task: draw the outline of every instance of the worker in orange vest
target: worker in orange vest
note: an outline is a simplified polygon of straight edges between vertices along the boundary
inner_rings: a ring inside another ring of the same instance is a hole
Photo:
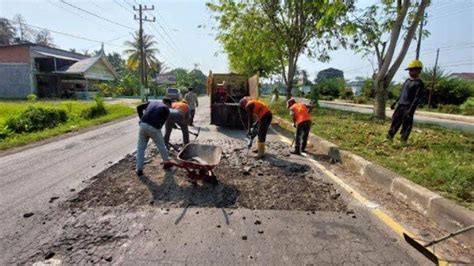
[[[189,111],[189,106],[184,102],[173,102],[170,109],[170,113],[166,122],[165,127],[166,131],[165,132],[164,140],[167,146],[170,146],[169,141],[172,130],[175,125],[179,126],[182,132],[183,136],[183,142],[185,146],[189,141],[188,121]]]
[[[265,151],[265,144],[267,132],[272,120],[272,114],[269,108],[266,104],[261,101],[255,99],[251,99],[248,97],[244,97],[239,102],[241,110],[245,111],[247,114],[247,133],[249,136],[251,132],[250,132],[255,120],[258,124],[258,131],[257,154],[257,158],[263,158]]]
[[[295,149],[290,153],[299,155],[303,152],[305,152],[306,147],[309,134],[311,126],[311,115],[309,110],[307,106],[303,103],[298,103],[292,98],[287,101],[287,107],[290,111],[290,114],[292,118],[294,127],[296,127],[295,145]]]

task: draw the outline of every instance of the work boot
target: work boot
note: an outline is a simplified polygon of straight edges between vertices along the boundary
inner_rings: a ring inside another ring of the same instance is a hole
[[[257,145],[257,149],[258,151],[257,155],[257,159],[260,159],[264,157],[265,149],[265,143],[263,142],[258,142]]]
[[[300,155],[301,155],[301,153],[299,149],[294,149],[296,150],[290,151],[291,154]]]
[[[251,151],[254,153],[258,153],[258,146],[260,142],[257,140],[255,148]]]

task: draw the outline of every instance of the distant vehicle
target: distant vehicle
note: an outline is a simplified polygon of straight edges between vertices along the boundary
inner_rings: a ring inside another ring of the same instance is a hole
[[[165,96],[169,98],[173,101],[177,101],[181,100],[181,94],[179,90],[175,88],[171,88],[171,87],[166,89],[166,94]]]

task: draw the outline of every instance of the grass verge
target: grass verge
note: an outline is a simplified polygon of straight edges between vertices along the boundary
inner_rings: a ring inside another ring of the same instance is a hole
[[[393,142],[386,142],[385,137],[390,124],[390,120],[382,121],[374,119],[371,115],[348,112],[322,108],[317,108],[312,112],[313,118],[312,132],[334,143],[343,149],[350,151],[371,161],[379,164],[397,173],[418,184],[437,192],[445,197],[456,201],[469,209],[474,210],[474,134],[465,133],[455,130],[426,125],[417,125],[413,129],[407,146],[400,144],[399,133]],[[281,99],[280,102],[272,107],[273,113],[288,120],[291,119],[284,103]]]
[[[120,104],[106,104],[107,114],[93,119],[87,120],[80,117],[81,111],[94,105],[96,103],[73,101],[41,101],[32,103],[28,102],[9,101],[0,102],[0,127],[3,128],[6,121],[9,117],[16,115],[26,109],[29,105],[33,105],[37,107],[54,107],[63,109],[67,111],[69,118],[67,122],[59,125],[59,126],[40,131],[20,134],[14,134],[0,141],[0,150],[5,150],[14,147],[23,145],[51,137],[74,131],[91,126],[101,124],[127,116],[131,115],[135,112],[134,109],[128,106]]]

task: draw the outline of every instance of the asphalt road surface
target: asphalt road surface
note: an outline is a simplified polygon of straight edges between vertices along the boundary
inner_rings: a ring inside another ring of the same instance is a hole
[[[457,129],[465,132],[469,132],[474,133],[474,124],[465,122],[449,120],[450,119],[443,119],[431,117],[424,116],[415,113],[414,120],[415,124],[416,123],[430,124],[448,128]],[[354,112],[372,114],[373,112],[372,108],[354,106],[350,106],[338,104],[327,102],[319,102],[320,106],[322,107],[340,110]],[[391,110],[387,110],[386,115],[391,118],[393,111]]]
[[[331,211],[253,210],[242,208],[233,209],[201,207],[197,208],[160,208],[153,205],[139,208],[131,208],[127,206],[101,206],[62,214],[59,206],[90,184],[87,180],[136,149],[137,119],[131,119],[0,158],[0,261],[0,265],[40,261],[37,256],[28,257],[24,254],[38,253],[42,258],[84,264],[93,263],[140,264],[178,264],[260,264],[283,265],[305,264],[412,265],[429,265],[429,263],[370,213],[370,206],[365,206],[340,190],[350,212],[344,213]],[[244,139],[244,132],[220,128],[209,125],[209,99],[201,97],[195,124],[202,128],[200,138],[211,139]],[[59,247],[57,235],[71,247],[66,250],[75,252],[75,258],[66,258],[55,247]],[[175,142],[181,139],[181,132],[174,130],[172,137]],[[269,141],[279,141],[279,136],[273,133],[268,137]],[[109,231],[110,235],[99,237],[96,232]],[[329,180],[322,171],[316,178]],[[92,253],[99,254],[91,259]],[[75,232],[74,237],[66,237]],[[81,240],[75,240],[78,235]]]

